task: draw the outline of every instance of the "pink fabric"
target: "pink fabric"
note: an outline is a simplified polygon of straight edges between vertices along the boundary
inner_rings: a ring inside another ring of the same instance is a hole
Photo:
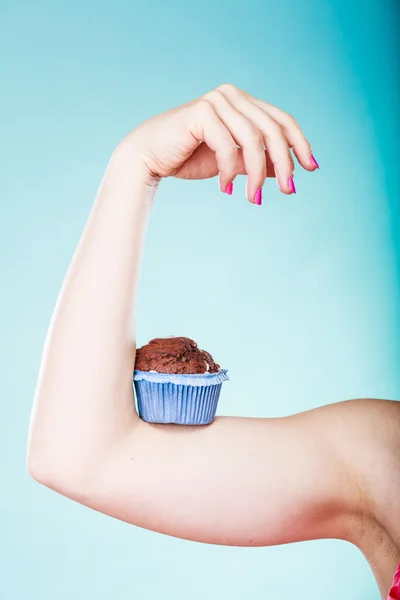
[[[395,575],[392,587],[389,592],[388,599],[389,600],[400,600],[400,563],[399,565]]]

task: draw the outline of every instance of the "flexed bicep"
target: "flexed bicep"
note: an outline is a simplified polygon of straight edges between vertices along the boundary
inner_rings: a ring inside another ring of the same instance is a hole
[[[209,426],[152,425],[141,422],[131,437],[115,448],[94,487],[89,503],[94,508],[135,525],[179,537],[208,543],[249,546],[279,544],[309,539],[340,536],[340,531],[347,516],[346,501],[351,505],[353,490],[326,434],[326,418],[321,410],[282,419],[262,419],[219,417]]]

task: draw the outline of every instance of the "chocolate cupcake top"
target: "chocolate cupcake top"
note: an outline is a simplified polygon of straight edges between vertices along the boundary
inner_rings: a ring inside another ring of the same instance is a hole
[[[220,371],[220,367],[209,353],[200,349],[194,341],[185,337],[169,337],[167,338],[156,338],[152,340],[147,344],[137,349],[135,367],[136,370],[143,371],[154,371],[159,373],[176,374],[193,374],[216,373]]]

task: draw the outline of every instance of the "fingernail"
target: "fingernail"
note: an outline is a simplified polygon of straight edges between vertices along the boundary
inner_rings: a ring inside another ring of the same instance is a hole
[[[233,191],[233,182],[230,182],[227,186],[225,190],[225,193],[229,195],[232,195]]]
[[[255,196],[255,204],[260,205],[262,204],[262,188],[259,188],[256,193]]]
[[[316,167],[318,169],[320,168],[318,163],[312,153],[311,156],[311,161],[314,167]]]
[[[288,181],[288,185],[290,190],[292,193],[296,193],[296,189],[293,177],[290,177]]]

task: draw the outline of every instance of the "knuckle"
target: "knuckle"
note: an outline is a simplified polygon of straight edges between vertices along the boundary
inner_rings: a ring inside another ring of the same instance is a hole
[[[225,148],[226,156],[232,159],[232,158],[236,159],[238,154],[238,150],[236,145],[233,143],[227,143]]]
[[[216,88],[216,91],[227,94],[228,95],[237,92],[237,89],[233,84],[229,83],[223,83]]]
[[[261,133],[258,129],[252,127],[249,133],[249,142],[250,142],[255,145],[264,147],[264,139]]]
[[[268,132],[270,137],[272,136],[280,143],[284,142],[284,137],[282,129],[276,122],[272,121],[270,124],[269,132]]]
[[[289,170],[294,171],[294,162],[291,154],[289,150],[287,145],[272,154],[271,158],[274,165],[279,165],[283,168],[285,165],[289,167]]]
[[[297,132],[297,134],[301,134],[301,129],[295,117],[291,115],[287,115],[287,120],[286,127],[290,129],[298,131]]]
[[[225,171],[225,175],[227,178],[228,179],[233,181],[237,175],[238,173],[238,169],[236,168],[226,168]]]
[[[277,160],[276,163],[280,163],[282,169],[287,170],[292,174],[294,173],[295,167],[293,159],[290,153],[290,152],[282,156],[282,158]]]
[[[199,99],[195,106],[196,110],[200,116],[207,118],[208,118],[214,114],[214,110],[212,105],[209,100],[205,97],[201,97],[203,98]]]
[[[212,105],[217,105],[222,98],[221,97],[221,93],[216,89],[210,91],[203,96],[203,99],[210,103]]]
[[[237,147],[233,144],[227,143],[227,144],[220,148],[220,155],[223,160],[235,166],[237,163],[238,152]]]
[[[269,152],[277,158],[286,158],[290,153],[288,144],[280,128],[272,135],[268,137],[268,148]]]
[[[288,113],[286,118],[289,125],[297,126],[297,122],[294,116]]]
[[[304,137],[304,142],[307,149],[311,154],[312,149],[311,144],[308,139]]]

